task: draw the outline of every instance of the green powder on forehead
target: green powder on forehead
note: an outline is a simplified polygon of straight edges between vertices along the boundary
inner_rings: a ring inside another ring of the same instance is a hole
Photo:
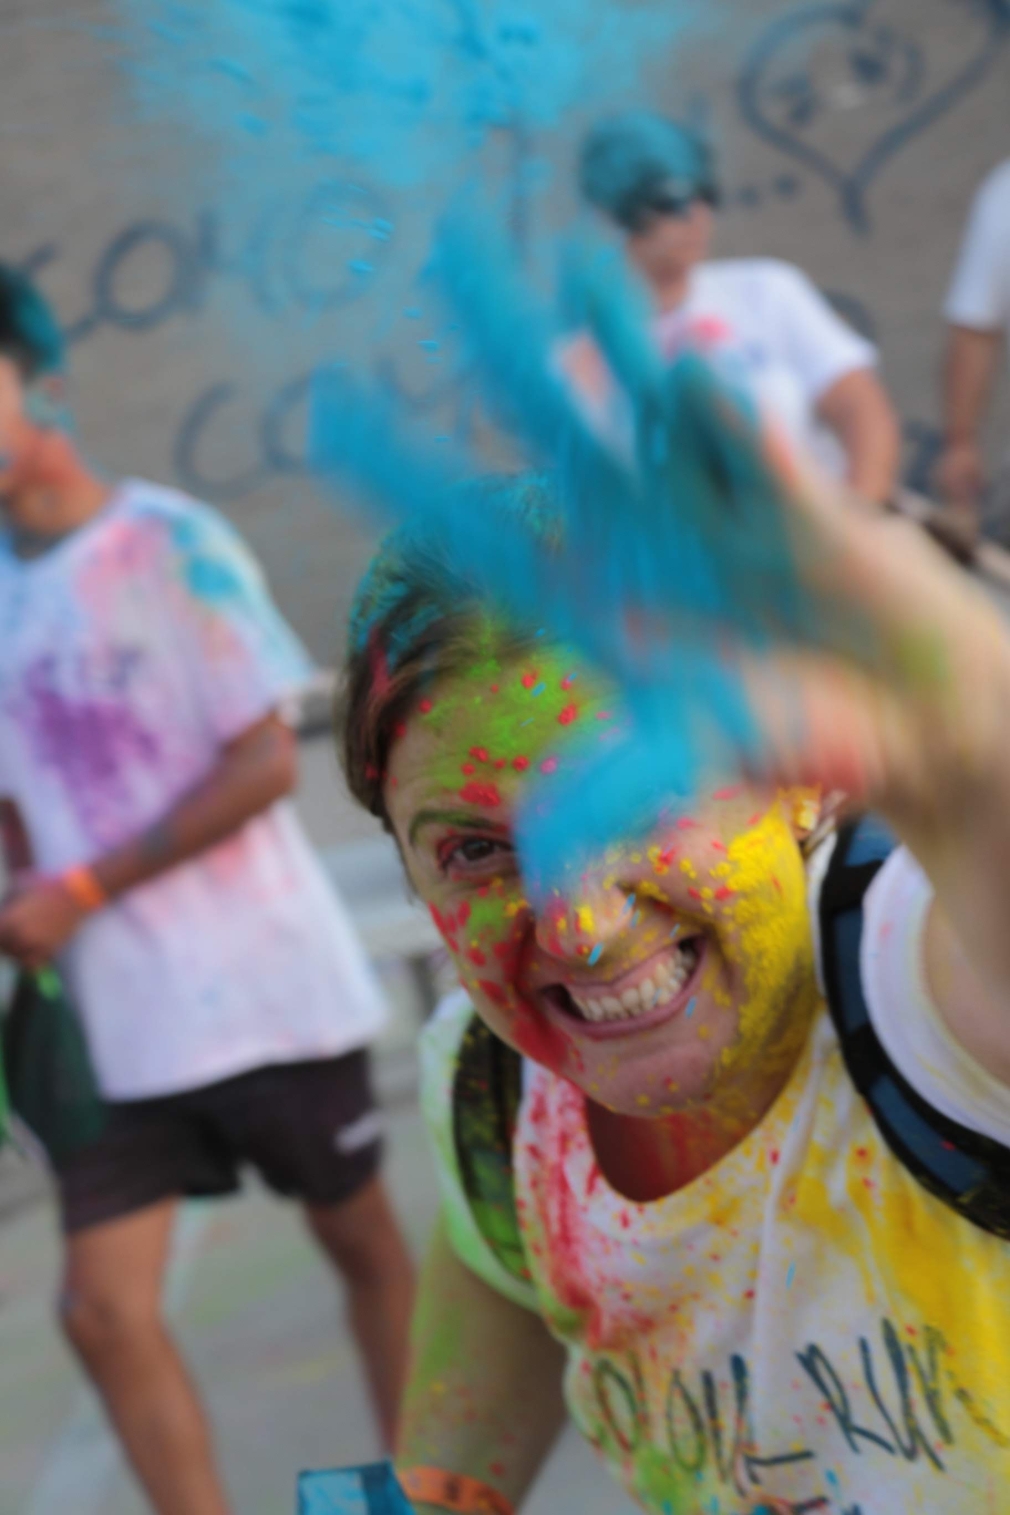
[[[465,800],[495,808],[495,796],[503,779],[534,770],[548,775],[557,770],[573,737],[599,735],[606,724],[599,719],[613,703],[612,693],[566,649],[533,641],[524,652],[503,654],[504,634],[492,622],[483,622],[476,630],[472,661],[437,684],[418,702],[417,717],[424,731],[439,739],[439,751],[430,758],[431,778],[442,787],[457,790]]]

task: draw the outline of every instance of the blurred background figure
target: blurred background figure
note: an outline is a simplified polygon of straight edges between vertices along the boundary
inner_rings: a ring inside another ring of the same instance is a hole
[[[629,259],[645,279],[656,305],[656,333],[664,354],[670,357],[691,346],[742,381],[803,449],[869,501],[888,501],[897,481],[901,444],[898,420],[876,372],[877,349],[843,321],[800,269],[772,258],[709,260],[720,197],[717,166],[710,146],[697,131],[653,113],[631,112],[603,121],[588,134],[581,151],[579,174],[583,197],[621,230]]]
[[[202,1408],[161,1317],[161,1294],[172,1223],[181,1196],[231,1193],[245,1164],[253,1164],[271,1188],[302,1203],[310,1229],[347,1285],[351,1325],[386,1445],[394,1436],[413,1289],[412,1267],[380,1178],[380,1120],[371,1095],[367,1049],[385,1018],[381,996],[355,937],[285,798],[297,781],[294,739],[277,708],[310,672],[307,656],[276,609],[257,564],[221,516],[181,494],[135,479],[111,485],[88,467],[71,436],[63,389],[61,337],[49,308],[26,278],[0,266],[0,799],[21,824],[32,855],[0,909],[0,951],[28,971],[56,960],[81,1019],[105,1113],[102,1132],[54,1163],[65,1239],[61,1323],[100,1392],[125,1451],[158,1515],[227,1515]]]
[[[943,379],[943,429],[945,444],[936,479],[944,501],[969,538],[983,531],[1010,546],[1010,458],[1005,457],[996,478],[989,480],[983,454],[981,435],[993,397],[1010,327],[1010,159],[989,174],[976,195],[945,309],[948,326]]]

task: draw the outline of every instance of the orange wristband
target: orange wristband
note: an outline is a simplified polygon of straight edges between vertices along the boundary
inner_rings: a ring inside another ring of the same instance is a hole
[[[108,896],[91,868],[80,864],[67,870],[59,878],[59,882],[78,906],[87,913],[91,913],[104,907],[108,902]]]
[[[513,1507],[502,1494],[477,1479],[431,1467],[412,1467],[396,1471],[404,1491],[411,1500],[419,1503],[433,1505],[457,1515],[514,1515]]]

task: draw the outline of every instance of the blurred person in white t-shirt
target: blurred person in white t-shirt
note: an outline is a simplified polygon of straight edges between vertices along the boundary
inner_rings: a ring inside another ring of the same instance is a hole
[[[943,415],[944,449],[937,472],[937,483],[946,505],[970,535],[982,529],[1010,546],[1010,457],[1005,457],[997,477],[990,480],[983,455],[981,435],[998,381],[1010,331],[1010,159],[988,175],[976,195],[946,304],[947,336],[943,378]]]
[[[380,1176],[381,1122],[370,1087],[367,1050],[385,1019],[383,1001],[360,945],[288,800],[298,772],[294,737],[278,712],[311,671],[307,656],[275,607],[258,564],[230,525],[208,506],[143,480],[106,481],[87,466],[70,433],[62,394],[62,338],[47,304],[23,276],[0,265],[0,809],[18,842],[17,875],[0,906],[0,952],[26,970],[57,963],[82,1026],[106,1120],[101,1132],[52,1157],[66,1250],[60,1314],[65,1332],[102,1396],[128,1457],[158,1515],[228,1515],[200,1402],[161,1317],[161,1292],[174,1217],[183,1196],[230,1194],[249,1165],[277,1192],[300,1203],[308,1226],[347,1286],[349,1316],[385,1441],[394,1437],[413,1291],[412,1266]]]
[[[869,501],[887,503],[897,484],[901,446],[899,422],[876,371],[877,349],[845,323],[804,273],[786,262],[765,258],[708,260],[720,197],[713,154],[701,135],[671,120],[648,112],[630,112],[602,122],[587,135],[580,157],[580,186],[585,199],[623,231],[627,256],[646,281],[656,306],[655,332],[664,354],[672,358],[687,347],[699,352],[730,379],[742,384],[803,451]],[[567,351],[565,367],[581,366],[582,391],[593,387],[589,346],[576,343]]]

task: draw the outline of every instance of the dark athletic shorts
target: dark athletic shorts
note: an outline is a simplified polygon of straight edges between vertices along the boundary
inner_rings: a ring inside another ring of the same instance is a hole
[[[372,1095],[367,1051],[359,1050],[337,1058],[266,1066],[198,1089],[164,1097],[109,1104],[110,1120],[102,1135],[56,1168],[63,1231],[70,1233],[121,1217],[172,1196],[219,1196],[237,1191],[241,1166],[251,1163],[275,1192],[315,1205],[337,1204],[351,1197],[378,1171],[381,1155],[381,1117]]]

